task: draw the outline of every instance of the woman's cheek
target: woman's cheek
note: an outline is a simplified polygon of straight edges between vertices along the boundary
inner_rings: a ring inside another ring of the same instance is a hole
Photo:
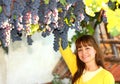
[[[82,57],[82,54],[80,53],[78,53],[79,58],[81,61]]]

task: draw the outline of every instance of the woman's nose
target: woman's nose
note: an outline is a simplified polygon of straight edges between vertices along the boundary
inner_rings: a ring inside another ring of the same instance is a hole
[[[85,54],[87,53],[87,50],[85,49],[84,48],[82,53]]]
[[[84,48],[82,51],[82,54],[86,53],[85,52]]]

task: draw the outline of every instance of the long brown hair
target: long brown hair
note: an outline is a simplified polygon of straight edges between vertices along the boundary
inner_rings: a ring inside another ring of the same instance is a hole
[[[80,37],[76,40],[75,45],[76,45],[76,49],[75,53],[77,57],[76,56],[77,65],[78,69],[74,75],[72,80],[73,84],[78,78],[80,78],[83,73],[83,71],[85,67],[85,63],[81,61],[78,55],[78,50],[77,52],[78,48],[82,45],[81,44],[84,46],[87,46],[88,45],[93,47],[96,51],[95,61],[98,66],[100,66],[104,67],[103,62],[103,55],[98,45],[93,36],[89,35],[84,35]]]

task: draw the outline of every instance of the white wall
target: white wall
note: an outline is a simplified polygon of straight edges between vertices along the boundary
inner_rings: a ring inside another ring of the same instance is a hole
[[[4,52],[2,48],[0,48],[0,84],[6,84],[7,71],[6,60],[5,52]]]
[[[22,41],[17,41],[13,43],[11,42],[9,49],[9,53],[7,56],[1,48],[0,51],[0,84],[42,84],[46,82],[50,82],[53,78],[52,74],[52,70],[53,70],[58,61],[61,56],[59,52],[55,52],[53,49],[53,40],[54,38],[52,34],[44,39],[41,35],[41,33],[35,33],[32,37],[34,41],[33,43],[34,44],[30,46],[28,45],[25,37],[23,37]],[[69,40],[72,35],[73,31],[71,31],[68,38]]]
[[[23,41],[11,43],[9,55],[7,61],[7,68],[8,66],[7,73],[7,84],[35,84],[39,83],[39,84],[47,82],[50,82],[52,79],[52,75],[51,73],[55,65],[59,59],[60,58],[60,54],[59,53],[54,51],[53,48],[53,36],[51,35],[45,38],[42,37],[40,33],[36,33],[36,34],[32,36],[32,37],[34,41],[32,46],[28,46],[25,38],[23,38]]]

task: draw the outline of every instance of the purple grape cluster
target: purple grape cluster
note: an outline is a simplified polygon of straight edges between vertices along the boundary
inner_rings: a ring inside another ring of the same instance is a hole
[[[77,31],[81,31],[81,22],[83,21],[87,22],[90,20],[88,16],[86,14],[84,10],[85,8],[83,1],[84,0],[65,0],[67,4],[63,5],[59,0],[49,0],[49,4],[45,4],[44,0],[0,0],[0,4],[4,10],[1,14],[0,12],[0,39],[2,43],[3,46],[8,47],[10,42],[10,39],[12,39],[12,42],[21,40],[22,33],[25,33],[27,38],[28,45],[32,45],[32,41],[33,43],[31,32],[32,32],[31,25],[36,24],[40,25],[39,26],[39,30],[43,33],[40,35],[44,37],[44,38],[50,35],[50,34],[54,34],[54,44],[53,42],[54,47],[53,47],[56,52],[59,48],[59,41],[61,41],[61,45],[63,48],[64,49],[67,47],[68,43],[67,35],[68,35],[69,28],[74,29]],[[105,18],[102,19],[105,20]],[[35,32],[37,32],[36,30]],[[8,25],[10,26],[7,26]]]

